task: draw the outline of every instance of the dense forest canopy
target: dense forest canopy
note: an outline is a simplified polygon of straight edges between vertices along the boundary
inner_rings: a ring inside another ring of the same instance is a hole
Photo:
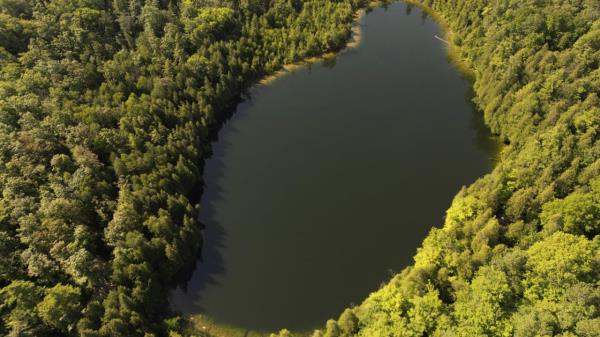
[[[0,0],[0,221],[0,336],[49,336],[162,336],[169,330],[167,294],[179,273],[193,265],[201,244],[200,225],[197,220],[201,164],[208,153],[208,135],[226,116],[226,111],[252,82],[287,63],[342,47],[350,34],[350,24],[360,3],[353,0],[225,0]]]
[[[600,2],[596,0],[420,0],[412,2],[424,6],[448,26],[452,52],[473,71],[475,104],[483,111],[486,124],[507,144],[495,169],[458,193],[448,211],[442,228],[433,228],[414,258],[414,264],[401,272],[359,306],[346,310],[338,320],[331,320],[312,336],[342,337],[423,336],[453,337],[504,336],[526,337],[543,336],[600,337],[600,115]],[[289,331],[281,331],[280,336],[289,336]]]
[[[201,165],[209,150],[208,135],[226,116],[226,111],[252,82],[289,62],[344,46],[354,14],[364,4],[357,0],[155,0],[0,0],[0,296],[1,336],[161,336],[179,329],[178,320],[168,320],[167,291],[179,274],[193,263],[201,243],[198,199]],[[596,0],[420,0],[447,23],[456,53],[473,71],[476,104],[482,109],[487,125],[507,143],[495,170],[457,193],[441,229],[433,228],[415,257],[415,262],[357,307],[349,309],[313,336],[600,336],[600,144],[600,3]]]

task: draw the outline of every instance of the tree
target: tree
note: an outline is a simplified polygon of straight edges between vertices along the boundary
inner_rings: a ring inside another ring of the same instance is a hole
[[[81,294],[80,289],[70,285],[64,285],[59,283],[50,289],[46,290],[46,294],[43,299],[36,307],[43,321],[48,325],[56,328],[64,332],[69,332],[73,330],[81,314]]]
[[[32,282],[26,281],[16,280],[0,290],[0,298],[2,301],[0,304],[0,309],[3,313],[3,322],[8,331],[8,336],[31,336],[31,337],[43,335],[45,330],[38,315],[36,305],[43,295],[43,290]]]
[[[526,298],[533,300],[544,298],[557,299],[566,289],[579,281],[588,281],[599,277],[595,259],[598,252],[598,246],[584,237],[561,232],[557,232],[549,237],[532,245],[527,251],[528,255],[526,276],[524,281],[527,287],[524,294]]]
[[[457,320],[456,335],[461,336],[504,336],[511,333],[511,329],[506,313],[513,304],[511,301],[512,294],[506,275],[501,271],[496,270],[490,267],[484,267],[480,269],[468,288],[459,293],[454,308],[454,314]]]
[[[351,309],[345,309],[338,320],[338,324],[341,331],[343,335],[350,336],[357,332],[359,323],[358,319]]]
[[[551,202],[544,204],[540,217],[544,225],[554,221],[563,231],[575,234],[587,234],[591,236],[600,233],[600,179],[595,179],[591,184],[591,191],[586,193],[579,191],[573,192],[563,199],[557,199]]]

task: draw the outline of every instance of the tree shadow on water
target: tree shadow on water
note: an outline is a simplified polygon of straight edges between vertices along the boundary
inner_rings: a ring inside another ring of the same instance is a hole
[[[490,166],[490,171],[499,160],[500,153],[502,146],[497,136],[493,135],[490,129],[485,123],[483,111],[481,111],[474,101],[474,97],[476,97],[473,87],[473,79],[468,77],[464,78],[469,81],[469,85],[465,94],[465,101],[468,103],[472,110],[469,126],[474,132],[474,141],[478,149],[484,152],[488,159]]]
[[[211,133],[210,137],[211,145],[210,154],[203,164],[201,173],[202,183],[197,194],[201,195],[200,202],[199,220],[202,227],[202,244],[195,263],[185,270],[181,272],[169,297],[171,310],[177,313],[190,314],[200,314],[205,312],[202,302],[202,296],[207,286],[219,286],[219,278],[226,273],[225,263],[222,252],[226,247],[227,231],[224,224],[218,221],[216,217],[216,210],[215,205],[223,200],[223,190],[219,183],[224,176],[225,168],[225,159],[227,151],[232,144],[227,141],[229,134],[238,132],[235,121],[246,118],[252,105],[251,94],[246,93],[244,100],[240,99],[236,105],[226,113],[222,122]]]

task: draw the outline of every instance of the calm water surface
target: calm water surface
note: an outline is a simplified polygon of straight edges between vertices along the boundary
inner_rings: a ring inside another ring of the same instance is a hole
[[[412,262],[412,256],[432,226],[442,226],[445,211],[459,189],[491,169],[491,152],[494,147],[478,113],[473,110],[468,97],[470,86],[447,59],[444,44],[433,37],[441,34],[438,26],[418,9],[399,3],[373,11],[362,19],[363,41],[357,49],[346,51],[331,60],[302,69],[251,91],[251,99],[241,103],[233,117],[221,130],[205,169],[206,190],[202,199],[201,221],[206,225],[203,256],[185,290],[179,289],[172,294],[173,309],[186,313],[204,313],[219,322],[257,330],[274,330],[284,327],[301,330],[319,326],[351,304],[357,304],[389,277],[390,270],[398,271]]]

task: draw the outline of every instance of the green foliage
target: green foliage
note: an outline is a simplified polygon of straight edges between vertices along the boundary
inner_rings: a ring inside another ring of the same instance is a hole
[[[342,47],[350,32],[350,23],[362,0],[314,0],[310,1],[260,0],[223,1],[205,0],[165,1],[126,0],[44,1],[0,0],[0,254],[0,336],[142,336],[177,335],[181,326],[167,319],[167,291],[179,273],[193,264],[201,242],[197,198],[202,159],[206,158],[210,130],[217,128],[238,96],[260,77],[280,68],[282,64]],[[331,320],[314,336],[536,336],[541,335],[598,336],[600,321],[599,267],[600,119],[600,6],[596,0],[519,1],[515,0],[421,0],[449,25],[458,58],[473,69],[475,100],[491,130],[508,143],[495,170],[459,192],[448,211],[443,228],[432,230],[415,257],[415,262],[359,306],[345,311],[338,320]]]
[[[575,191],[563,199],[558,199],[548,203],[544,204],[540,216],[543,225],[553,225],[566,232],[581,234],[586,234],[593,236],[600,233],[600,179],[596,178],[591,184],[591,191],[587,192]]]
[[[472,281],[468,288],[462,289],[457,295],[457,299],[454,305],[454,312],[457,323],[455,330],[456,335],[461,336],[509,336],[511,333],[511,328],[507,321],[506,313],[511,305],[511,288],[509,284],[508,279],[503,272],[487,267],[481,267]]]
[[[201,45],[204,39],[223,39],[231,32],[235,25],[234,11],[229,8],[196,8],[192,5],[186,6],[184,2],[184,10],[189,17],[186,17],[183,21],[185,28],[192,40],[197,45]]]
[[[275,334],[270,334],[270,337],[292,337],[292,335],[290,331],[286,329],[282,329],[279,333]]]
[[[80,290],[74,286],[59,284],[47,290],[45,296],[42,301],[37,304],[37,310],[42,320],[48,325],[65,332],[73,330],[81,312],[80,307]]]
[[[3,314],[3,322],[10,336],[34,336],[43,335],[44,331],[38,315],[36,306],[43,296],[43,290],[32,282],[19,280],[12,282],[0,291],[0,295],[2,300],[0,309]]]
[[[350,335],[354,333],[358,330],[358,319],[352,310],[346,309],[341,315],[338,320],[338,324],[341,331],[343,335]]]
[[[561,232],[557,232],[542,241],[535,243],[528,251],[528,259],[527,263],[528,271],[525,275],[524,281],[527,286],[524,296],[533,300],[541,298],[552,298],[557,297],[568,287],[580,281],[593,283],[600,275],[598,271],[598,245],[582,237]]]

